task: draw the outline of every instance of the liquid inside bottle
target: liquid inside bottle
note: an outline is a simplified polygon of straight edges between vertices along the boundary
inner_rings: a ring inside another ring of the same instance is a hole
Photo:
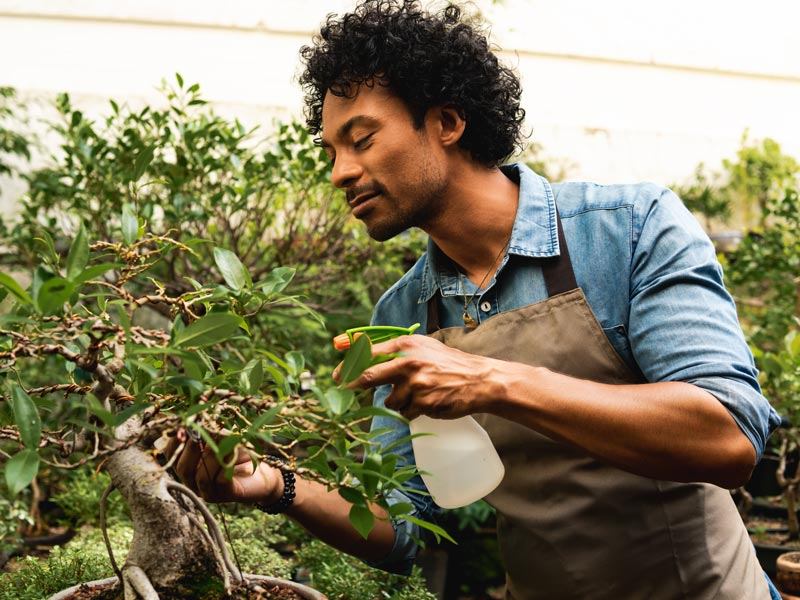
[[[417,466],[434,502],[442,508],[455,508],[468,505],[486,496],[498,486],[504,475],[504,467],[486,431],[470,416],[451,420],[431,418],[423,415],[411,421],[409,427],[412,434],[430,434],[414,438],[412,444]]]

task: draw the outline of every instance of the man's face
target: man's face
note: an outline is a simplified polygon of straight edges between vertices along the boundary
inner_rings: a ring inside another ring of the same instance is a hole
[[[329,93],[325,97],[322,113],[322,144],[333,162],[332,183],[345,191],[353,215],[364,222],[371,238],[384,242],[412,226],[422,227],[436,215],[441,206],[441,199],[447,187],[444,165],[444,154],[436,146],[427,120],[421,129],[416,129],[411,114],[402,101],[391,93],[388,88],[377,84],[371,87],[362,84],[354,98],[339,97]]]

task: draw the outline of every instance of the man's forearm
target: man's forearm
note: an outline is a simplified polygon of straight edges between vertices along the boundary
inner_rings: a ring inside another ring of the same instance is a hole
[[[352,505],[341,497],[336,491],[328,491],[324,485],[297,477],[295,486],[296,490],[296,498],[286,514],[295,520],[316,537],[336,548],[347,553],[369,561],[379,561],[388,555],[394,545],[394,531],[385,511],[376,505],[370,507],[376,517],[374,527],[366,540],[356,530],[349,521],[349,512]]]
[[[703,481],[729,488],[740,486],[747,480],[755,460],[755,450],[723,405],[712,395],[694,385],[678,382],[620,385],[608,385],[566,376],[549,370],[515,363],[497,361],[489,395],[497,399],[488,403],[486,411],[528,426],[549,437],[576,445],[603,460],[625,470],[652,478],[676,481]]]

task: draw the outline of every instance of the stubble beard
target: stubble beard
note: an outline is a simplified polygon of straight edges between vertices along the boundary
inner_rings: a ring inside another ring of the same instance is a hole
[[[387,219],[371,223],[366,223],[367,233],[373,239],[380,242],[386,241],[413,227],[423,229],[438,216],[443,207],[445,194],[448,186],[447,181],[440,173],[433,173],[429,168],[424,171],[420,180],[405,194],[409,197],[409,201],[404,204],[388,193],[381,185],[383,198],[389,208],[390,214]]]

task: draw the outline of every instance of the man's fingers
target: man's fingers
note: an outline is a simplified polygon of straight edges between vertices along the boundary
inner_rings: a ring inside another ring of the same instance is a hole
[[[384,402],[385,407],[401,413],[411,405],[413,398],[408,387],[399,383],[394,385],[391,392],[386,398]]]
[[[351,389],[364,389],[390,383],[395,383],[403,379],[407,361],[401,358],[371,366],[367,369],[356,379],[346,386]]]
[[[195,491],[197,491],[194,474],[197,468],[202,452],[201,445],[191,440],[187,440],[184,448],[175,465],[175,471],[182,482]]]
[[[194,476],[197,488],[205,498],[212,498],[214,485],[222,468],[215,456],[214,452],[210,447],[206,446],[203,451],[196,469]]]

